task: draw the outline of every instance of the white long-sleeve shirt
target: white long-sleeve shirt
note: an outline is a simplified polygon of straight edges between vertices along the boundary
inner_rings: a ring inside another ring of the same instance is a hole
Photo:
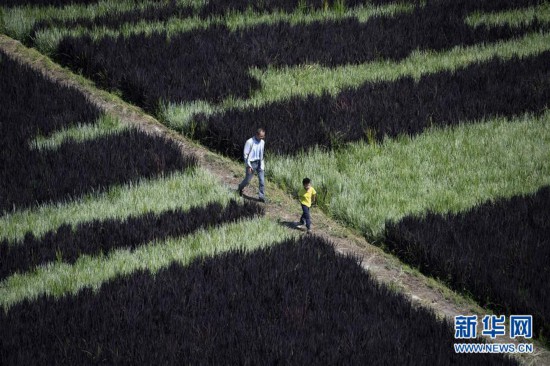
[[[264,170],[264,144],[265,146],[264,140],[260,139],[256,139],[254,136],[246,141],[243,152],[244,154],[244,158],[245,164],[249,167],[251,167],[251,162],[260,160],[261,164],[261,169]]]

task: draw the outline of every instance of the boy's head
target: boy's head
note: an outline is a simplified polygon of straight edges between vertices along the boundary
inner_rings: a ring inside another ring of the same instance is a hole
[[[309,178],[304,178],[302,183],[303,183],[304,188],[306,188],[306,189],[310,187],[311,181]]]

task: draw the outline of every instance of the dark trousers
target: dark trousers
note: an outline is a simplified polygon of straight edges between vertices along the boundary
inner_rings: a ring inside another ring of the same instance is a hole
[[[300,221],[305,221],[306,223],[306,228],[309,229],[311,228],[311,223],[310,208],[307,206],[303,204],[301,204],[303,213],[300,219]]]

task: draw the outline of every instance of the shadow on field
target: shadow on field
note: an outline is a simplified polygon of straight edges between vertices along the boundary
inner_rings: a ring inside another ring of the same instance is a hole
[[[246,200],[255,202],[259,203],[263,203],[262,202],[257,196],[253,196],[249,195],[243,193],[242,198]]]
[[[299,231],[303,231],[303,228],[300,227],[298,222],[292,221],[280,221],[279,224],[290,229],[298,230]]]

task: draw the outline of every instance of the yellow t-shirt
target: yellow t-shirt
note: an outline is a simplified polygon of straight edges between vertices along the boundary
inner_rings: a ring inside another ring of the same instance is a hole
[[[317,194],[314,188],[310,186],[308,190],[306,191],[304,187],[302,186],[299,191],[298,194],[301,205],[302,204],[308,207],[311,207],[312,201],[312,196]]]

